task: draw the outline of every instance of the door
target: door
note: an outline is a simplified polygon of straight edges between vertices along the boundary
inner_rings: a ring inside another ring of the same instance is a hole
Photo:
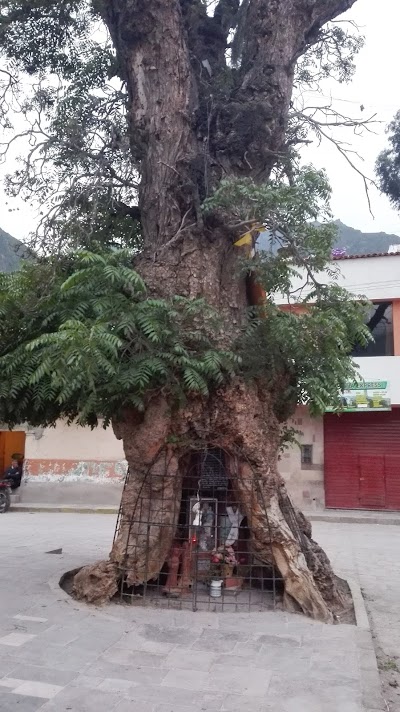
[[[392,411],[384,412],[346,413],[339,416],[335,414],[326,414],[324,418],[324,470],[326,503],[326,507],[356,509],[383,509],[400,510],[400,408],[394,407]]]
[[[21,431],[0,431],[0,469],[1,475],[11,464],[12,455],[19,453],[18,454],[24,455],[25,449],[25,432]]]
[[[385,458],[382,456],[363,456],[359,455],[358,462],[359,468],[359,492],[360,506],[365,507],[384,508],[386,501],[385,474]]]

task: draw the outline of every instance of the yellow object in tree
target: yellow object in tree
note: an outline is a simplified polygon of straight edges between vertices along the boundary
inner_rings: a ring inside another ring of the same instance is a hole
[[[242,236],[233,244],[238,247],[245,245],[249,245],[252,246],[253,244],[253,239],[252,234],[251,232],[248,232]]]

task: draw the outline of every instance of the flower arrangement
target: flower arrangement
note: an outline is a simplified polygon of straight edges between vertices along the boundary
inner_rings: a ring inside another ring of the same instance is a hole
[[[237,565],[237,561],[234,549],[230,546],[221,546],[212,552],[211,558],[212,564],[225,564],[233,567]]]

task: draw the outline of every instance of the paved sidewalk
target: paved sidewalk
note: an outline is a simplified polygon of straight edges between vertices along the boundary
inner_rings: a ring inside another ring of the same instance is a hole
[[[0,708],[2,712],[129,712],[236,712],[360,712],[382,709],[368,632],[352,626],[327,626],[299,616],[277,612],[255,613],[210,613],[146,609],[114,605],[99,609],[78,604],[49,582],[68,570],[107,555],[110,546],[115,520],[114,516],[46,513],[11,513],[0,516],[0,601]],[[60,547],[64,550],[61,555],[45,553]],[[345,564],[351,568],[351,558],[347,557]]]
[[[373,630],[376,648],[379,654],[382,677],[385,687],[384,695],[386,702],[384,708],[389,712],[400,712],[400,534],[399,526],[382,526],[378,524],[341,524],[314,522],[313,527],[314,537],[328,552],[335,567],[343,572],[344,577],[349,575],[357,578],[363,591]]]

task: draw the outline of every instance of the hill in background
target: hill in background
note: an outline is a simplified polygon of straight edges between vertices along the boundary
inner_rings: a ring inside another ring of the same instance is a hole
[[[387,253],[390,246],[395,245],[400,245],[400,236],[383,232],[369,233],[365,233],[359,230],[349,227],[338,220],[336,223],[338,227],[338,236],[335,245],[335,249],[345,249],[347,255],[363,255],[373,253]],[[9,234],[0,228],[0,272],[10,272],[15,271],[18,267],[21,259],[29,257],[29,250],[26,245]],[[276,251],[279,245],[271,245],[267,233],[262,233],[258,239],[258,249],[262,249]]]
[[[387,253],[389,249],[392,245],[400,245],[400,236],[383,232],[369,233],[365,233],[361,231],[350,227],[337,220],[336,223],[338,230],[337,240],[334,245],[334,249],[344,249],[347,256],[361,255],[365,255],[373,253]],[[269,233],[265,232],[260,235],[257,241],[257,250],[263,250],[275,252],[280,248],[277,242],[271,244]]]
[[[0,228],[0,272],[11,272],[17,270],[21,259],[28,256],[29,252],[27,247],[20,241],[10,235]]]
[[[349,227],[338,220],[336,223],[338,227],[338,237],[334,247],[337,249],[346,249],[347,255],[360,255],[374,253],[387,253],[390,245],[400,245],[400,237],[397,235],[393,235],[382,232],[372,233],[365,233],[359,230]]]

